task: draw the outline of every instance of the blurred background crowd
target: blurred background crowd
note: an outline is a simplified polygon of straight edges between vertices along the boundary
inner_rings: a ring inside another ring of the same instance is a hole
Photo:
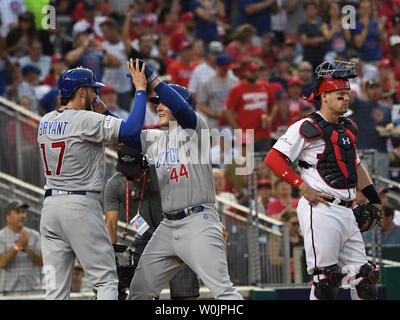
[[[293,242],[299,241],[297,216],[292,211],[296,208],[299,195],[290,185],[274,176],[262,161],[273,144],[291,124],[319,108],[319,104],[305,101],[300,97],[315,88],[314,70],[323,61],[358,59],[357,69],[358,77],[351,80],[351,97],[349,115],[359,127],[358,150],[375,149],[378,154],[378,175],[400,183],[400,0],[362,0],[344,1],[322,0],[122,0],[115,1],[87,0],[0,0],[0,95],[41,116],[59,107],[57,82],[60,75],[67,69],[80,66],[93,70],[98,80],[107,85],[100,90],[101,98],[113,113],[125,119],[131,110],[134,93],[131,81],[127,76],[126,61],[130,58],[139,58],[150,64],[163,80],[187,87],[194,98],[194,108],[206,118],[210,128],[224,133],[222,138],[212,146],[211,154],[217,195],[239,204],[249,206],[248,176],[236,175],[236,168],[244,163],[240,159],[246,156],[246,145],[251,142],[248,135],[235,136],[231,129],[254,129],[254,146],[256,154],[258,209],[266,215],[292,224]],[[148,102],[144,128],[159,128],[157,105]],[[21,138],[36,146],[36,135],[31,127],[22,125]],[[9,146],[15,145],[14,123],[10,120],[6,130]],[[400,218],[395,209],[389,217],[391,233]],[[48,11],[41,9],[48,4],[55,8],[55,27],[49,26],[52,18]],[[382,186],[380,193],[387,205],[394,206],[384,197],[388,190]],[[359,193],[358,202],[365,201]]]

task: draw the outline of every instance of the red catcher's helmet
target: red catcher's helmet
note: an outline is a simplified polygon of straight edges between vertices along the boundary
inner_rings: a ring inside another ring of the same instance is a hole
[[[343,89],[350,90],[350,84],[348,80],[348,79],[335,78],[331,77],[328,77],[324,78],[320,85],[318,89],[318,91],[315,96],[317,96],[324,92],[326,92]]]

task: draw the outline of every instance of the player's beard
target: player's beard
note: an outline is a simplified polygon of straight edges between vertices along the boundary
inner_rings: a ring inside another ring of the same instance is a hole
[[[91,102],[88,96],[89,95],[86,95],[85,104],[85,110],[90,111],[94,110],[92,108],[92,100]]]

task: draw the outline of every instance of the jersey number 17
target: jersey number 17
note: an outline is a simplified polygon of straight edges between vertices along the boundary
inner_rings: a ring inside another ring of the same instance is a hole
[[[59,148],[60,148],[56,170],[56,175],[60,175],[65,149],[66,146],[65,141],[61,141],[57,142],[53,142],[51,145],[52,149]],[[52,175],[52,172],[49,170],[46,155],[45,144],[40,144],[40,148],[42,149],[43,158],[45,167],[45,171],[46,175]]]

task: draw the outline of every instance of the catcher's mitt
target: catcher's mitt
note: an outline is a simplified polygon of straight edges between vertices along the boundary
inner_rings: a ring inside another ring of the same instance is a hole
[[[380,226],[380,221],[383,215],[382,211],[377,207],[370,203],[366,203],[368,204],[361,204],[357,205],[353,208],[353,212],[355,216],[358,226],[361,232],[363,232],[367,231],[371,229],[377,224]]]

